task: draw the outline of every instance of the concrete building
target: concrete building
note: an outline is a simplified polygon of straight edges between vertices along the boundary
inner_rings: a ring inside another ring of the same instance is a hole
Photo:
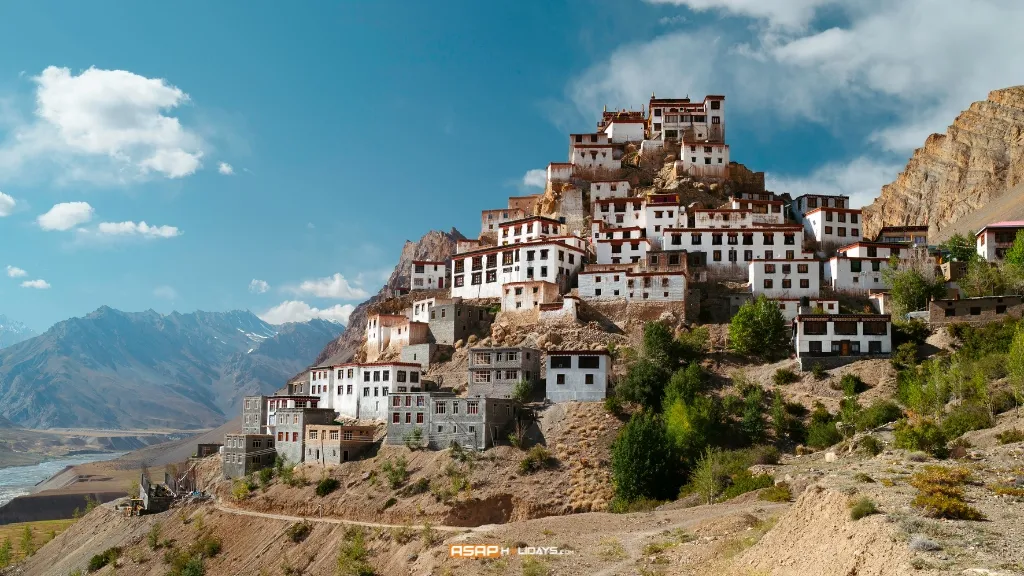
[[[805,220],[805,215],[809,212],[822,207],[843,209],[850,208],[850,201],[848,196],[838,195],[831,195],[810,194],[799,196],[792,201],[791,206],[792,215],[795,221],[803,225]]]
[[[842,254],[838,254],[824,263],[824,278],[829,287],[836,291],[854,294],[859,294],[886,289],[887,285],[882,273],[889,268],[889,257],[853,257]]]
[[[1018,233],[1024,229],[1024,221],[1002,221],[985,226],[976,233],[976,245],[977,253],[988,262],[1002,261],[1007,251],[1012,245]]]
[[[559,286],[551,282],[539,281],[531,282],[516,282],[504,284],[504,294],[502,298],[502,312],[522,312],[539,310],[540,305],[559,301]]]
[[[427,299],[414,301],[411,311],[410,319],[415,322],[420,322],[429,323],[430,317],[430,311],[437,301],[436,297]]]
[[[648,251],[652,249],[651,241],[647,238],[614,238],[610,239],[594,239],[596,258],[598,264],[635,264],[646,258]]]
[[[277,453],[289,463],[296,464],[303,462],[305,442],[305,426],[312,424],[333,424],[335,419],[335,410],[328,408],[285,408],[277,410],[277,424],[275,428]]]
[[[800,313],[808,313],[833,314],[839,313],[839,304],[837,300],[826,300],[815,298],[808,299],[806,307],[801,305],[801,299],[795,298],[774,298],[778,305],[786,321],[791,323]],[[805,312],[800,312],[802,308]]]
[[[513,244],[524,243],[548,237],[565,236],[565,226],[557,220],[539,216],[531,216],[522,219],[505,222],[499,226],[498,244],[502,246]]]
[[[784,202],[780,200],[766,200],[757,199],[732,197],[730,207],[735,210],[750,211],[752,223],[760,224],[785,224],[786,211],[785,210]]]
[[[641,116],[632,116],[623,115],[611,118],[607,123],[604,132],[612,143],[640,142],[644,140],[645,136],[645,130],[646,120]]]
[[[453,264],[452,297],[471,299],[493,298],[500,299],[503,293],[503,285],[507,283],[535,280],[554,282],[559,285],[561,292],[566,292],[582,265],[587,251],[568,242],[574,242],[582,245],[583,241],[579,239],[558,238],[540,240],[506,246],[493,247],[456,255]]]
[[[324,425],[310,424],[305,427],[305,449],[304,462],[325,465],[336,465],[353,460],[357,460],[361,454],[365,452],[374,445],[374,435],[376,431],[376,426],[334,425]]]
[[[629,180],[617,179],[596,179],[590,182],[590,200],[592,204],[596,201],[608,199],[625,198],[629,197],[631,187]]]
[[[648,138],[655,140],[663,140],[725,143],[725,97],[721,95],[709,95],[701,102],[691,102],[689,98],[675,99],[659,99],[652,94],[648,110]]]
[[[266,467],[274,466],[276,455],[273,435],[265,434],[226,434],[225,439],[222,466],[222,472],[225,479],[243,478],[254,472]]]
[[[587,170],[619,170],[621,166],[621,147],[610,143],[584,144],[573,144],[571,148],[570,161],[575,171],[580,169]]]
[[[268,396],[247,396],[243,398],[243,406],[242,410],[243,418],[243,433],[248,434],[269,434],[268,423]]]
[[[510,207],[508,208],[487,210],[483,210],[481,216],[481,235],[488,234],[497,234],[501,224],[512,221],[521,219],[532,215],[532,210],[528,213],[520,208],[514,209]]]
[[[315,368],[313,372],[321,375],[320,379],[314,382],[312,388],[320,408],[330,408],[346,417],[362,419],[383,419],[387,413],[386,399],[390,391],[401,389],[417,388],[421,386],[420,376],[423,369],[420,362],[388,362],[349,363],[333,365],[326,365]]]
[[[761,225],[750,228],[733,228],[729,227],[717,228],[705,227],[666,229],[663,234],[663,246],[666,251],[684,250],[689,255],[699,252],[707,253],[707,267],[712,268],[734,268],[739,275],[747,276],[749,263],[755,260],[770,260],[778,258],[792,260],[807,256],[802,250],[803,236],[803,228],[798,225]]]
[[[391,444],[401,444],[411,441],[415,431],[419,431],[420,445],[433,449],[446,449],[454,442],[466,448],[481,450],[491,447],[507,438],[507,428],[516,416],[516,407],[511,400],[495,398],[459,398],[448,392],[420,392],[392,396],[386,443]]]
[[[928,226],[884,226],[876,235],[872,242],[881,243],[904,244],[916,247],[928,245]]]
[[[552,350],[547,352],[546,367],[546,397],[554,403],[570,401],[603,401],[607,395],[612,373],[612,361],[608,351]]]
[[[754,259],[748,266],[748,278],[751,290],[755,297],[762,294],[769,298],[776,299],[798,299],[802,297],[817,298],[820,294],[820,261],[807,258],[790,260],[777,258],[772,260],[760,259]]]
[[[551,162],[547,168],[547,181],[549,184],[555,182],[567,182],[571,180],[573,175],[573,165],[570,163],[557,163]]]
[[[632,268],[627,265],[588,265],[584,271],[578,275],[578,295],[585,300],[618,300],[626,298],[626,272]]]
[[[794,343],[801,369],[808,370],[816,363],[821,363],[824,368],[832,368],[868,356],[888,356],[891,352],[891,319],[889,315],[864,314],[808,315],[800,314],[793,321]]]
[[[460,340],[465,341],[470,335],[488,332],[495,315],[488,306],[465,303],[461,297],[452,299],[436,301],[429,311],[430,318],[428,323],[430,336],[433,343],[441,345],[451,345]]]
[[[400,353],[400,359],[402,363],[413,364],[419,365],[423,371],[426,371],[435,356],[438,345],[433,343],[427,343],[425,344],[411,345],[403,347]]]
[[[928,305],[929,323],[932,328],[939,327],[954,323],[964,323],[978,325],[1001,321],[1008,317],[1019,319],[1024,315],[1024,296],[991,296],[974,298],[956,299],[933,299]]]
[[[277,423],[277,414],[279,410],[287,408],[317,408],[320,401],[320,397],[316,395],[305,395],[299,394],[279,395],[268,396],[266,400],[267,406],[267,416],[266,429],[267,433],[273,433]],[[311,381],[315,381],[318,388],[324,385],[324,381],[328,378],[328,371],[315,369],[310,372]]]
[[[445,288],[448,275],[447,267],[445,262],[424,261],[414,260],[412,263],[412,268],[410,276],[411,280],[411,290],[436,290]]]
[[[841,246],[861,240],[862,223],[861,210],[841,208],[820,207],[809,211],[803,215],[803,223],[808,236],[815,239],[822,246],[832,245]]]
[[[529,382],[532,390],[537,391],[540,374],[540,351],[532,348],[472,348],[469,352],[469,374],[468,395],[502,398],[510,398],[514,388],[521,380]]]
[[[684,136],[680,149],[680,156],[676,164],[677,168],[677,174],[681,172],[697,177],[710,178],[728,178],[730,155],[729,145],[722,143],[710,143],[703,140],[691,138]]]
[[[372,361],[379,357],[382,352],[390,347],[392,332],[400,326],[408,326],[409,320],[405,315],[385,314],[375,314],[368,316],[366,324],[366,349],[367,359]]]
[[[625,272],[626,288],[626,301],[651,302],[683,302],[686,295],[686,277],[685,272],[655,271],[629,271]]]
[[[844,246],[837,249],[837,254],[853,257],[882,258],[888,259],[894,256],[901,258],[906,258],[915,250],[901,244],[858,241]]]

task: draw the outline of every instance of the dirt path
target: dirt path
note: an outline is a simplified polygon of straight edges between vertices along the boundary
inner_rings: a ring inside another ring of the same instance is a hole
[[[229,514],[249,516],[293,522],[299,522],[306,521],[331,524],[346,525],[355,525],[376,528],[407,528],[407,525],[379,523],[332,518],[284,515],[258,512],[236,508],[224,505],[219,501],[215,501],[216,510]],[[464,527],[437,525],[431,524],[431,529],[448,532],[476,532],[494,526]]]

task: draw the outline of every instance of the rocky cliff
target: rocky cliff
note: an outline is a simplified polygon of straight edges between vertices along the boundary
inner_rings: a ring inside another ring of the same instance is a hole
[[[989,92],[987,100],[974,103],[957,117],[945,134],[934,134],[928,137],[923,147],[916,150],[904,170],[893,183],[883,187],[880,195],[871,205],[864,208],[864,234],[871,238],[884,225],[929,225],[937,237],[963,217],[1000,199],[1008,190],[1024,180],[1024,85]]]
[[[349,318],[348,325],[352,330],[347,330],[338,338],[327,345],[316,358],[314,365],[323,363],[330,359],[333,362],[345,362],[351,359],[364,335],[364,329],[368,310],[376,304],[386,299],[401,289],[408,289],[410,285],[410,271],[413,260],[448,261],[455,252],[457,240],[466,239],[459,231],[453,228],[450,232],[435,230],[428,232],[418,242],[405,241],[399,260],[387,282],[378,293],[356,307]]]

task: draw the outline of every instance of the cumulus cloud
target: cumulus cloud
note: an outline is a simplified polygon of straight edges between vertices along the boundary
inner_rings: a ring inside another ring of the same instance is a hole
[[[94,212],[93,208],[86,202],[67,202],[54,205],[49,211],[41,215],[37,219],[38,225],[44,230],[48,230],[65,231],[87,222],[92,219]]]
[[[547,174],[545,169],[531,169],[526,172],[522,179],[523,186],[545,188],[547,181]]]
[[[194,173],[201,165],[204,143],[196,133],[183,127],[179,119],[166,113],[190,101],[185,92],[162,79],[148,78],[128,71],[91,68],[75,75],[67,68],[49,66],[33,79],[36,85],[36,107],[32,118],[14,127],[11,138],[0,145],[0,167],[15,170],[46,162],[61,168],[60,177],[71,180],[91,180],[105,182],[121,182],[152,177],[180,178]]]
[[[6,269],[7,276],[12,278],[23,277],[27,275],[27,272],[23,269],[13,266],[7,264]]]
[[[765,20],[773,26],[798,27],[806,25],[814,15],[817,8],[831,4],[839,3],[838,0],[792,0],[776,1],[754,0],[647,0],[655,4],[669,4],[683,6],[697,12],[712,10],[719,10],[731,15],[750,17]]]
[[[251,293],[262,294],[268,291],[270,287],[266,281],[257,279],[252,279],[250,283],[248,288]]]
[[[234,172],[233,166],[225,162],[220,162],[218,166],[218,172],[223,175],[232,175]]]
[[[21,282],[20,286],[24,288],[43,289],[48,289],[51,287],[49,283],[44,280],[39,279]]]
[[[136,223],[131,221],[125,221],[123,222],[103,222],[98,225],[96,233],[102,236],[133,236],[147,238],[169,238],[180,236],[183,232],[176,227],[167,225],[157,226],[150,226],[144,221]]]
[[[303,281],[297,286],[288,287],[287,290],[296,294],[313,296],[323,298],[332,298],[346,300],[359,299],[368,297],[368,292],[357,286],[352,286],[342,274],[337,273],[328,277]]]
[[[882,186],[894,180],[896,176],[903,168],[902,164],[880,162],[863,156],[844,163],[829,163],[818,168],[808,175],[795,176],[789,175],[766,174],[766,187],[771,190],[790,193],[794,197],[806,194],[849,195],[852,207],[861,207],[872,202]]]
[[[277,325],[292,322],[304,322],[314,319],[322,319],[347,324],[349,317],[354,309],[354,305],[335,305],[328,308],[320,309],[310,306],[302,301],[286,301],[258,315],[263,321]]]
[[[155,297],[171,301],[178,299],[178,294],[174,288],[170,286],[165,285],[161,285],[154,289],[153,294]]]
[[[14,198],[0,191],[0,217],[5,217],[10,215],[13,211],[17,203]]]

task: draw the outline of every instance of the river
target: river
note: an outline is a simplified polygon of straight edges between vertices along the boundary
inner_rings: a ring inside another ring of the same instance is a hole
[[[59,472],[66,467],[98,461],[112,460],[124,454],[124,452],[102,452],[104,453],[82,454],[47,461],[34,465],[9,467],[0,469],[0,506],[5,505],[16,497],[30,493],[32,487]]]

